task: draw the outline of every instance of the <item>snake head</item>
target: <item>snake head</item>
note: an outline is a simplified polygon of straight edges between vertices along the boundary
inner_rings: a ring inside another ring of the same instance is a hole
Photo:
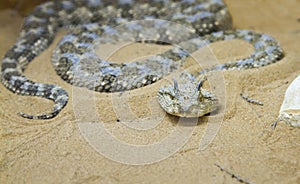
[[[183,73],[180,78],[180,82],[177,82],[174,78],[174,82],[159,89],[158,94],[158,100],[161,106],[167,113],[180,117],[200,117],[213,111],[216,109],[217,100],[216,96],[203,88],[203,84],[206,80],[206,77],[197,82],[195,78],[189,73]]]

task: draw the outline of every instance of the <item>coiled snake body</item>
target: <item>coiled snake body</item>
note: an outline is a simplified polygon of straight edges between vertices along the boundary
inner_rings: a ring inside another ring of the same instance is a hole
[[[19,37],[14,45],[7,52],[2,61],[1,80],[5,87],[17,94],[36,96],[52,100],[55,104],[52,112],[40,115],[29,115],[22,113],[18,114],[23,117],[31,119],[49,119],[55,117],[64,107],[68,101],[68,93],[60,87],[52,84],[41,84],[27,79],[23,74],[26,67],[32,60],[50,45],[58,29],[65,27],[70,28],[70,33],[63,38],[54,51],[52,60],[55,69],[62,79],[74,85],[84,87],[101,92],[114,92],[135,89],[155,82],[181,66],[189,54],[210,43],[221,40],[240,39],[247,41],[254,46],[255,52],[250,56],[240,60],[218,65],[204,71],[199,72],[199,74],[216,70],[246,69],[264,66],[275,62],[283,58],[283,53],[277,41],[268,35],[246,30],[232,30],[231,17],[224,3],[220,0],[193,0],[169,1],[157,0],[151,1],[119,0],[66,0],[60,1],[48,2],[36,7],[34,11],[26,18]],[[188,117],[201,116],[212,111],[216,102],[215,96],[202,88],[203,80],[196,82],[191,74],[185,74],[193,90],[185,94],[189,100],[181,96],[184,92],[185,87],[180,88],[176,81],[173,86],[164,87],[158,91],[159,102],[167,112],[175,115]],[[146,59],[142,61],[120,64],[102,60],[94,52],[99,45],[116,41],[126,41],[141,42],[149,40],[154,43],[173,43],[177,45],[168,51]],[[176,23],[187,26],[190,31],[184,32],[172,23]],[[125,25],[120,28],[115,27],[121,24]],[[185,103],[181,103],[181,99],[185,99]]]

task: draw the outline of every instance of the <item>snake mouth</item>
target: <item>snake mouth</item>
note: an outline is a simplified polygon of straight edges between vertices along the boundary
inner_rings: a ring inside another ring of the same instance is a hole
[[[186,111],[182,111],[176,114],[178,115],[175,115],[179,117],[190,118],[196,118],[204,116],[213,112],[217,110],[217,108],[214,103],[214,105],[210,107],[207,107],[204,109],[199,108],[199,106],[194,108],[190,108],[190,109]]]

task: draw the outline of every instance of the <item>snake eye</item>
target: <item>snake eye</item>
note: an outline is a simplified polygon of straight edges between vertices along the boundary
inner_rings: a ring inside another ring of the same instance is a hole
[[[175,91],[179,91],[179,88],[178,83],[174,77],[173,81],[174,85],[174,89]]]
[[[174,89],[175,95],[179,95],[179,87],[178,83],[174,77],[173,81],[174,85]]]
[[[197,86],[197,90],[200,91],[202,86],[203,86],[203,84],[206,79],[201,79],[198,84]]]
[[[207,78],[204,74],[204,76],[199,82],[197,86],[197,90],[200,91],[202,86],[203,86],[203,84],[207,79]]]

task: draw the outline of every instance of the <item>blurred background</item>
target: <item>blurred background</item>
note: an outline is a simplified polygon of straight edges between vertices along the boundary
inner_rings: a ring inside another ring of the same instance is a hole
[[[14,11],[18,12],[23,15],[27,15],[35,6],[41,3],[47,1],[45,0],[1,0],[0,5],[0,10],[9,9],[16,10]]]

